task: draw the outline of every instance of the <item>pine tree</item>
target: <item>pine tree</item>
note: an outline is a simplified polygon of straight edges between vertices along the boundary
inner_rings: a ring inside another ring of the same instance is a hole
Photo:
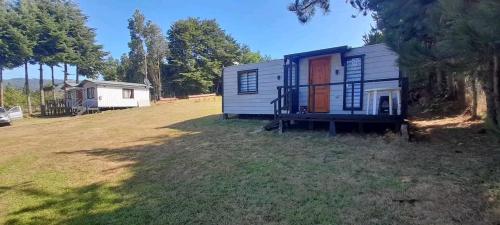
[[[3,70],[3,69],[7,68],[8,69],[17,67],[23,64],[24,60],[23,56],[30,54],[30,51],[27,38],[20,32],[14,24],[14,20],[18,18],[15,10],[9,5],[4,1],[0,0],[0,106],[3,107],[5,103],[4,102]]]
[[[40,101],[42,113],[44,113],[45,105],[45,98],[43,89],[44,87],[43,80],[44,82],[43,67],[44,64],[50,65],[54,65],[58,56],[65,51],[64,38],[65,40],[64,33],[59,28],[56,22],[56,6],[53,1],[43,0],[39,0],[33,3],[37,10],[36,19],[39,24],[36,31],[37,38],[35,46],[33,48],[33,61],[38,63],[40,76],[39,81]]]
[[[129,69],[131,72],[127,74],[126,80],[130,82],[142,83],[147,76],[147,72],[146,55],[144,48],[144,42],[143,38],[145,23],[145,19],[143,14],[137,9],[129,20],[128,28],[130,31],[131,40],[128,45],[130,49],[129,55],[128,57],[130,61],[130,67]]]
[[[33,63],[34,58],[33,49],[37,42],[38,35],[37,34],[40,25],[37,20],[36,15],[39,13],[37,8],[33,1],[29,0],[21,0],[17,2],[14,8],[16,12],[16,18],[12,22],[14,27],[24,36],[26,41],[23,47],[26,51],[24,51],[22,55],[18,55],[23,59],[25,74],[25,89],[26,99],[28,110],[28,115],[32,115],[32,111],[29,82],[28,65],[29,63]]]
[[[365,15],[370,11],[376,14],[377,28],[382,30],[386,43],[400,55],[400,66],[412,70],[416,74],[427,74],[430,81],[435,79],[440,95],[445,88],[447,96],[453,95],[453,86],[454,74],[459,73],[467,75],[478,74],[487,98],[487,112],[489,120],[494,127],[500,130],[500,72],[498,58],[500,51],[500,25],[497,20],[500,16],[500,2],[493,0],[470,1],[466,0],[410,0],[406,1],[392,0],[353,0],[349,2],[357,9]],[[326,13],[329,9],[329,0],[298,0],[288,8],[297,14],[300,21],[307,22],[314,14],[315,9],[319,7]]]
[[[120,73],[119,72],[120,61],[116,59],[115,60],[112,56],[108,56],[104,62],[102,72],[102,76],[104,80],[111,81],[120,81],[124,78],[122,78]]]
[[[215,86],[220,83],[220,72],[223,66],[227,66],[232,65],[240,59],[240,47],[236,41],[222,30],[215,20],[202,20],[195,18],[189,18],[185,20],[180,20],[173,24],[168,32],[168,36],[170,52],[169,65],[174,75],[171,80],[178,93],[182,95],[194,93],[204,93],[216,91]]]
[[[363,41],[365,45],[371,45],[375,44],[384,43],[385,42],[383,32],[378,29],[372,27],[369,33],[363,35]]]
[[[154,97],[156,101],[160,100],[162,93],[162,80],[161,67],[169,53],[168,44],[165,37],[162,32],[159,26],[148,20],[144,31],[144,35],[145,43],[147,48],[148,78],[152,83],[154,87]]]
[[[68,79],[69,74],[68,69],[68,65],[76,65],[80,57],[77,51],[78,37],[81,24],[84,24],[85,17],[84,16],[79,9],[73,2],[64,0],[59,0],[61,1],[56,1],[55,8],[56,21],[59,26],[58,30],[65,35],[64,42],[65,49],[62,53],[58,54],[57,59],[63,64],[64,72],[64,82],[66,83]]]

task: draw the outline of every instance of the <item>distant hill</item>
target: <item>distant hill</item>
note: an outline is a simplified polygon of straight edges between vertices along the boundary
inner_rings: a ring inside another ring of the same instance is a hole
[[[4,85],[6,86],[10,86],[19,89],[23,89],[25,81],[24,78],[14,78],[10,79],[4,80]],[[29,81],[30,90],[34,91],[38,91],[39,89],[39,79],[29,79],[28,83]],[[47,79],[44,79],[44,86],[47,86],[51,84],[51,80]],[[56,85],[64,83],[63,82],[63,80],[59,79],[55,79],[55,83]]]

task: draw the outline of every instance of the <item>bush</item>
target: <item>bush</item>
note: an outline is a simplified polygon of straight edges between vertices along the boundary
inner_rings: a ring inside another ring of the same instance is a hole
[[[28,106],[26,96],[24,92],[24,90],[15,88],[16,87],[7,86],[4,90],[4,98],[5,104],[4,102],[5,108],[7,108],[8,109],[15,106],[21,106],[23,112],[27,112]],[[40,96],[39,92],[32,92],[30,93],[33,112],[40,111]]]

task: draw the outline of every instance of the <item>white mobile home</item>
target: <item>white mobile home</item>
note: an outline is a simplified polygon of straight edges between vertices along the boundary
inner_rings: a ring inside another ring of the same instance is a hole
[[[150,106],[150,91],[148,86],[144,84],[111,81],[89,80],[85,80],[77,84],[68,84],[65,86],[66,90],[66,105],[73,108],[77,107],[84,108],[94,108],[98,109],[117,108],[143,107]]]
[[[404,102],[406,83],[406,79],[401,76],[397,62],[398,56],[384,44],[378,44],[354,48],[345,46],[286,55],[283,60],[275,60],[256,64],[240,65],[224,68],[223,75],[223,111],[224,115],[231,114],[274,115],[275,119],[286,121],[304,120],[325,121],[385,121],[400,122],[406,117],[406,106]]]

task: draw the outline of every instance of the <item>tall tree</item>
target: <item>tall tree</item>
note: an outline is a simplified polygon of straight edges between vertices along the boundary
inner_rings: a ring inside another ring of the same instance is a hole
[[[56,5],[55,11],[56,21],[59,26],[59,30],[65,34],[64,44],[65,48],[64,52],[58,55],[58,58],[61,63],[63,63],[64,73],[64,82],[67,82],[69,74],[68,69],[68,65],[76,65],[81,58],[78,51],[79,37],[83,28],[85,24],[86,18],[76,4],[69,0],[57,0],[55,5]]]
[[[103,79],[109,81],[119,81],[123,80],[120,73],[119,72],[120,61],[116,59],[115,59],[111,56],[109,56],[105,61],[103,65],[102,74]]]
[[[147,72],[148,78],[153,84],[154,96],[155,100],[160,100],[162,93],[162,72],[161,67],[169,53],[168,44],[165,37],[162,32],[160,27],[150,21],[148,21],[144,30],[145,43],[147,48],[147,64],[148,68]]]
[[[494,128],[500,130],[500,71],[498,59],[500,52],[500,24],[497,22],[500,17],[500,2],[493,0],[469,1],[458,1],[442,0],[441,4],[444,11],[444,20],[449,25],[442,45],[445,52],[452,56],[455,64],[468,65],[464,68],[470,71],[479,70],[480,78],[483,84],[483,88],[486,94],[487,112],[488,120]]]
[[[33,1],[29,0],[20,0],[15,6],[17,17],[13,22],[13,26],[17,28],[26,39],[24,50],[25,48],[26,50],[23,55],[20,55],[24,62],[25,78],[25,92],[27,100],[28,114],[32,116],[32,111],[29,82],[28,63],[33,62],[33,49],[37,42],[38,37],[37,33],[40,29],[39,27],[40,25],[37,20],[36,15],[39,13],[37,8]]]
[[[172,80],[178,94],[205,93],[215,91],[215,85],[220,84],[220,72],[223,66],[228,66],[238,61],[240,52],[238,43],[230,36],[223,31],[215,20],[202,20],[195,18],[189,18],[185,20],[180,20],[173,24],[168,32],[168,36],[170,52],[169,65],[172,69],[174,74]]]
[[[462,0],[410,0],[406,1],[392,0],[353,0],[349,3],[365,15],[370,11],[376,14],[377,26],[383,33],[385,42],[400,55],[400,65],[419,74],[427,74],[430,84],[437,83],[435,88],[439,94],[453,95],[453,87],[454,73],[459,72],[465,74],[478,74],[487,98],[487,112],[489,120],[494,127],[500,130],[500,81],[498,57],[500,48],[500,25],[497,20],[500,16],[500,2],[496,0],[482,0],[478,1]],[[297,0],[290,5],[289,9],[297,14],[300,21],[307,22],[319,7],[324,13],[329,11],[329,0]]]
[[[241,45],[240,48],[240,58],[238,61],[238,63],[247,64],[251,63],[255,63],[269,61],[271,60],[271,57],[266,55],[263,56],[260,52],[254,52],[246,45]]]
[[[120,59],[119,62],[117,69],[117,76],[118,80],[125,81],[127,81],[127,78],[132,76],[128,75],[132,72],[130,68],[131,63],[129,58],[127,54],[123,54]]]
[[[33,48],[33,61],[39,64],[39,71],[40,75],[39,80],[40,102],[40,107],[43,113],[45,108],[44,83],[43,65],[45,64],[53,66],[59,55],[65,51],[65,46],[64,42],[65,38],[65,33],[59,29],[60,27],[56,24],[57,2],[46,0],[38,0],[34,2],[34,4],[37,10],[36,19],[39,24],[36,31],[37,37],[37,41]]]
[[[363,35],[363,41],[365,45],[371,45],[375,44],[384,43],[384,38],[383,33],[379,30],[375,28],[372,27],[369,33]]]
[[[130,82],[142,83],[147,76],[147,72],[146,55],[144,48],[144,39],[145,19],[143,14],[137,9],[129,20],[128,28],[130,32],[131,41],[128,43],[130,50],[128,57],[130,61],[130,67],[131,73],[128,73],[126,80]]]
[[[30,51],[27,39],[16,26],[13,26],[13,22],[18,18],[16,12],[12,9],[11,5],[8,5],[4,0],[0,0],[0,106],[3,107],[5,103],[4,102],[3,68],[7,68],[10,69],[19,66],[23,64],[25,55],[29,55]]]

